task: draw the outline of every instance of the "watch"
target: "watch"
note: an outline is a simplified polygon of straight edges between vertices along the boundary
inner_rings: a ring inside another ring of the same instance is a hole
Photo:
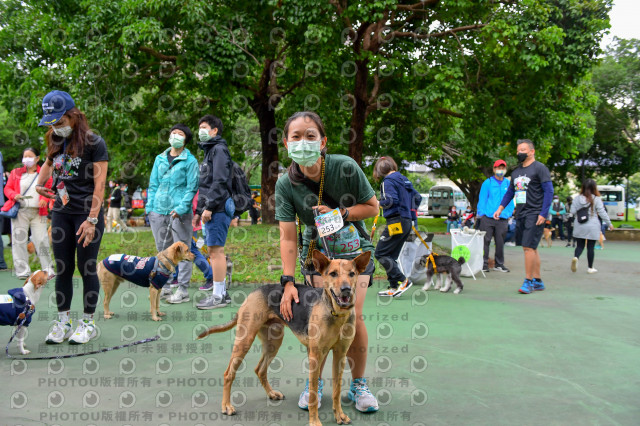
[[[97,217],[93,218],[91,217],[87,217],[87,219],[86,219],[90,224],[95,225],[98,223],[98,219]]]
[[[285,286],[287,282],[292,282],[295,286],[295,280],[293,276],[281,275],[280,279],[280,283],[283,287]]]

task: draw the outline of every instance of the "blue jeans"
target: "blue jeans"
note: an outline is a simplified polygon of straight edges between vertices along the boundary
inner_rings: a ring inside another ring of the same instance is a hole
[[[190,249],[191,253],[193,253],[195,257],[193,262],[201,271],[204,275],[205,281],[211,281],[213,278],[212,269],[210,264],[200,250],[196,247],[196,243],[192,238]],[[178,276],[179,269],[177,266],[175,272],[173,279],[176,280]],[[193,236],[197,239],[198,235],[197,231],[193,231]]]
[[[446,232],[449,233],[451,228],[459,228],[459,221],[454,221],[446,220],[447,228]]]

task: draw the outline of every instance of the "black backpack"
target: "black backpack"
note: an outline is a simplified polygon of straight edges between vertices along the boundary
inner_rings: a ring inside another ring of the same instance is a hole
[[[240,166],[234,161],[230,159],[231,163],[230,181],[228,182],[228,186],[235,204],[235,215],[238,216],[247,211],[248,211],[252,204],[251,192],[244,172]]]
[[[589,206],[585,206],[577,210],[576,216],[578,223],[582,224],[587,222],[589,219]]]

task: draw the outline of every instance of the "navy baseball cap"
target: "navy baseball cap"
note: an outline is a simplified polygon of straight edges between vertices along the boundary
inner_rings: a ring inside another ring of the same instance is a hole
[[[47,126],[55,124],[67,111],[75,107],[75,103],[71,97],[67,92],[56,90],[54,90],[45,95],[42,102],[43,113],[43,117],[38,126]]]

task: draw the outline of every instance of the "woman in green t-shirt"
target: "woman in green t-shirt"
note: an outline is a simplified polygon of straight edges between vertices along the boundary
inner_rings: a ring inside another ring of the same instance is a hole
[[[283,284],[285,288],[280,307],[281,314],[289,322],[292,318],[292,302],[299,303],[298,292],[289,278],[294,275],[297,256],[297,238],[296,215],[306,228],[302,238],[301,267],[306,283],[315,287],[322,287],[322,278],[314,269],[308,255],[315,247],[335,258],[351,259],[366,251],[373,252],[374,248],[368,238],[366,229],[362,220],[378,214],[378,203],[374,191],[359,166],[352,158],[341,155],[325,155],[327,139],[322,121],[316,113],[304,111],[296,113],[288,119],[284,127],[284,143],[290,157],[293,161],[286,174],[279,178],[276,185],[276,218],[280,223],[280,251],[283,268]],[[354,340],[347,354],[351,367],[353,380],[350,387],[349,396],[359,411],[368,412],[378,411],[378,404],[374,395],[369,391],[364,375],[367,358],[368,336],[362,313],[365,297],[375,268],[372,260],[366,270],[359,276],[356,291],[356,331]],[[314,209],[320,214],[325,213],[339,206],[344,221],[349,223],[339,231],[324,238],[324,242],[318,239],[315,228]],[[307,385],[301,395],[298,404],[302,409],[308,409],[309,393]],[[323,382],[320,378],[318,389],[318,400],[320,403]],[[322,186],[321,203],[318,203],[318,195]]]

